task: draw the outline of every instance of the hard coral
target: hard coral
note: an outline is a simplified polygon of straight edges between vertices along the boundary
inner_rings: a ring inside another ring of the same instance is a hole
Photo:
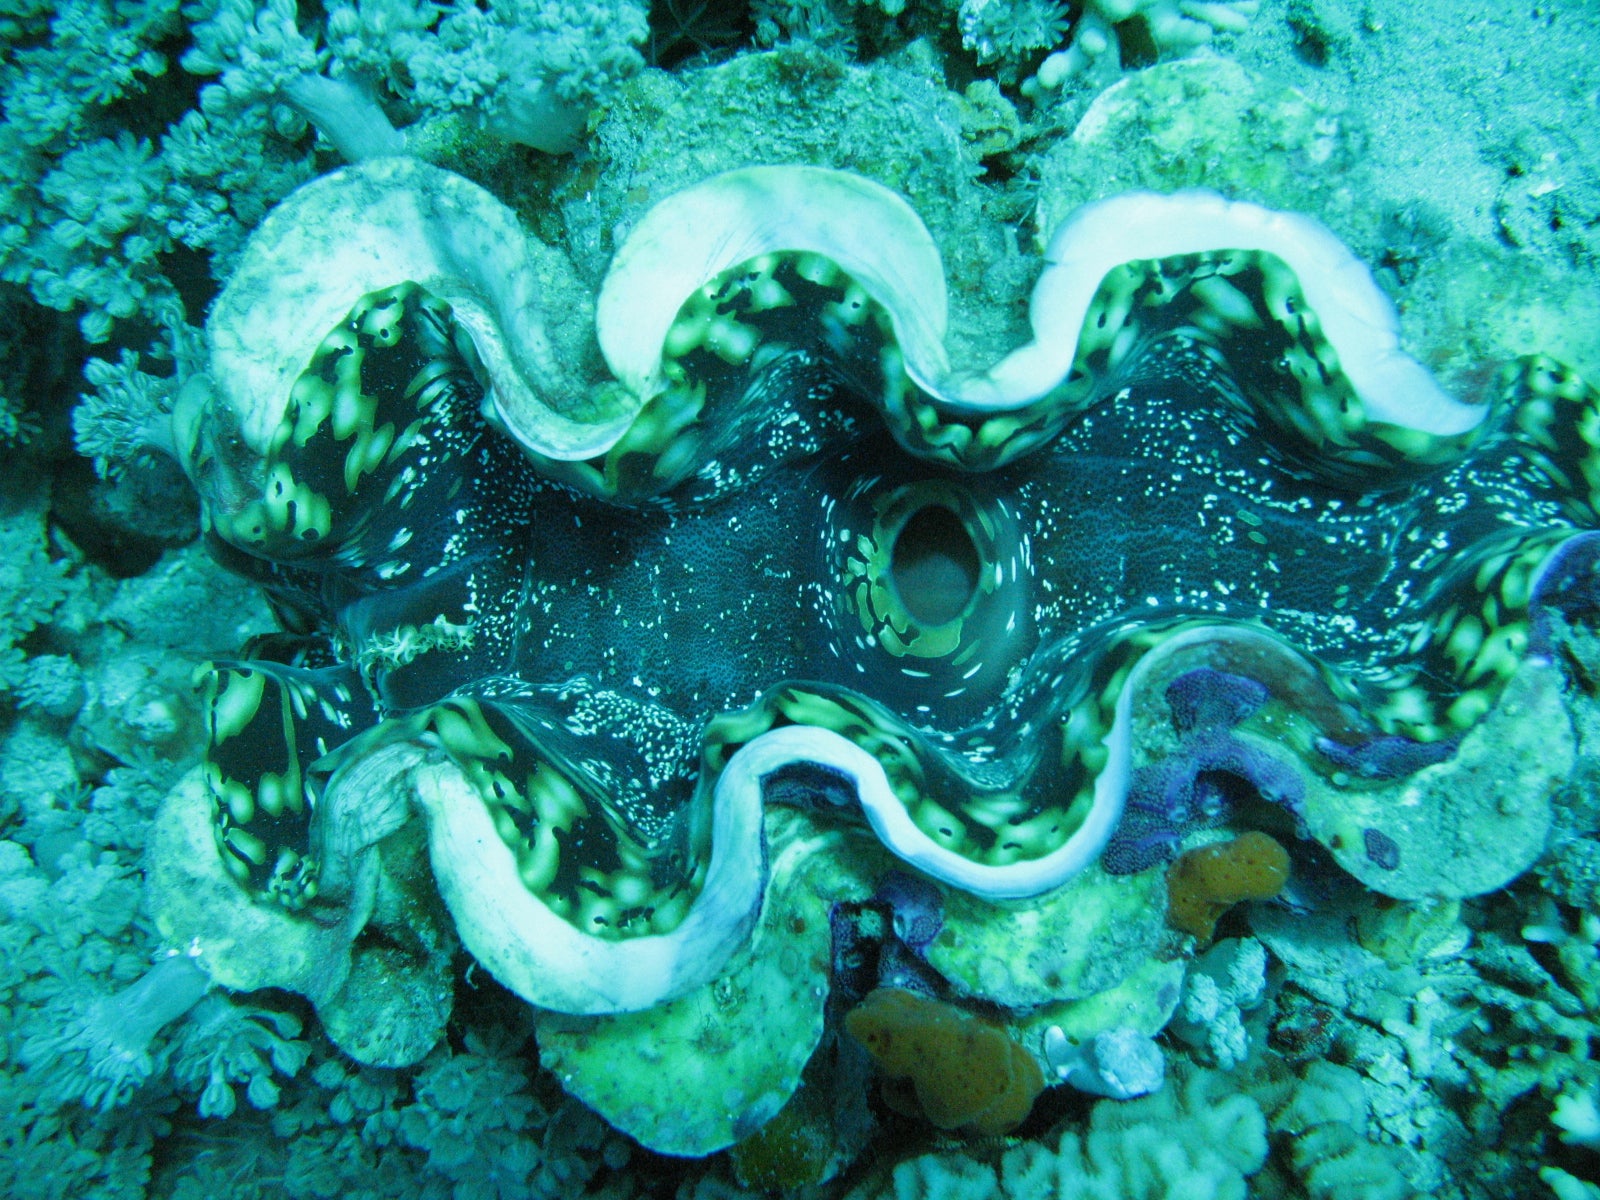
[[[1000,1134],[1015,1128],[1026,1117],[1043,1086],[1042,1072],[1030,1054],[1006,1032],[951,1005],[901,988],[879,988],[846,1016],[846,1029],[867,1048],[881,1069],[892,1078],[910,1080],[919,1108],[931,1123],[945,1130],[968,1128],[983,1134]]]
[[[1203,940],[1210,939],[1221,916],[1236,903],[1249,899],[1266,899],[1277,895],[1289,878],[1289,856],[1282,846],[1267,834],[1251,831],[1231,840],[1194,849],[1181,855],[1168,871],[1168,923]]]
[[[996,1166],[965,1155],[939,1154],[907,1159],[894,1168],[892,1188],[882,1194],[897,1197],[1004,1197],[1015,1200],[1069,1197],[1073,1200],[1170,1200],[1175,1197],[1215,1200],[1245,1200],[1247,1194],[1277,1194],[1250,1189],[1246,1179],[1260,1171],[1268,1155],[1267,1128],[1260,1105],[1252,1097],[1240,1093],[1236,1081],[1221,1072],[1186,1071],[1156,1094],[1125,1101],[1104,1100],[1092,1107],[1086,1127],[1080,1122],[1065,1122],[1047,1142],[1023,1141],[1007,1149]]]

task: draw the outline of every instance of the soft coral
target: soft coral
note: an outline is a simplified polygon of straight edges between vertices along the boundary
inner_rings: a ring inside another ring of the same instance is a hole
[[[157,1057],[151,1046],[162,1029],[191,1010],[210,987],[210,980],[189,954],[176,954],[162,959],[133,984],[117,993],[85,996],[71,1004],[71,1015],[51,1030],[35,1033],[24,1042],[20,1058],[29,1071],[50,1077],[51,1090],[61,1099],[77,1099],[102,1111],[123,1105],[155,1069]]]

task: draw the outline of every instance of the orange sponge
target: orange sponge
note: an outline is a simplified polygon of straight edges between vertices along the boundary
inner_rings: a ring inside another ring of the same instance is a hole
[[[868,995],[845,1019],[846,1030],[866,1047],[885,1075],[910,1081],[923,1114],[933,1125],[950,1130],[967,1127],[987,1135],[1009,1132],[1026,1117],[1045,1083],[1035,1059],[1008,1033],[942,1001],[897,988],[879,988]]]
[[[1289,857],[1283,846],[1267,834],[1249,831],[1230,841],[1203,846],[1183,853],[1168,870],[1168,924],[1205,941],[1212,937],[1217,921],[1231,907],[1242,900],[1271,898],[1279,893],[1289,877]]]

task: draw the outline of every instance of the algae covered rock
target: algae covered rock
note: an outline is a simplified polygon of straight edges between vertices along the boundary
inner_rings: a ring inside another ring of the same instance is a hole
[[[928,962],[964,994],[1014,1008],[1081,999],[1119,984],[1165,941],[1160,880],[1152,875],[1112,876],[1095,866],[1048,894],[1016,905],[1000,905],[951,889],[944,894],[945,924],[927,949]]]
[[[1341,867],[1371,889],[1398,900],[1469,897],[1501,888],[1529,868],[1544,849],[1552,818],[1551,796],[1573,768],[1575,739],[1562,699],[1560,670],[1548,661],[1530,658],[1518,669],[1495,708],[1464,737],[1454,757],[1385,786],[1356,787],[1343,780],[1309,779],[1305,819],[1311,835],[1329,849]]]
[[[454,1002],[451,957],[455,943],[434,899],[399,899],[395,881],[431,890],[419,842],[403,831],[384,847],[390,870],[369,859],[362,896],[345,908],[325,911],[319,920],[253,899],[227,871],[216,851],[212,803],[198,770],[179,781],[161,807],[146,852],[146,896],[160,935],[169,945],[193,947],[199,964],[216,983],[237,992],[279,987],[310,998],[329,1037],[352,1058],[371,1066],[400,1067],[420,1062],[442,1035]],[[382,939],[357,940],[369,923],[384,930]]]
[[[831,949],[830,910],[838,900],[859,900],[869,894],[873,868],[882,870],[884,856],[839,833],[822,833],[807,819],[787,810],[769,810],[766,821],[771,878],[755,933],[713,981],[679,998],[640,1012],[590,1017],[541,1012],[537,1016],[541,1062],[566,1088],[618,1128],[655,1152],[698,1157],[726,1148],[762,1127],[786,1106],[823,1034]]]
[[[1320,105],[1298,90],[1259,78],[1237,63],[1224,58],[1199,58],[1161,64],[1124,78],[1097,96],[1072,132],[1042,155],[1037,228],[1048,234],[1080,205],[1129,187],[1168,191],[1188,187],[1206,187],[1280,207],[1326,213],[1335,180],[1350,166],[1359,143],[1343,114]]]
[[[739,58],[684,77],[647,72],[628,82],[596,132],[597,165],[564,198],[560,210],[567,248],[580,268],[598,274],[622,236],[660,199],[720,172],[758,164],[827,166],[859,173],[908,197],[939,246],[955,315],[948,334],[954,358],[987,362],[1027,337],[1021,311],[1011,301],[1028,289],[1037,265],[1019,252],[1015,239],[988,211],[995,194],[979,184],[981,152],[1006,139],[1008,123],[1017,120],[1003,99],[981,87],[964,97],[945,86],[939,64],[921,47],[865,65],[846,63],[813,46],[798,44]]]

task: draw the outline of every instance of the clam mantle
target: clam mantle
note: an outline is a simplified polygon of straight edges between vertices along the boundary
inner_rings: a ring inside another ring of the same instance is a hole
[[[934,244],[906,201],[866,179],[816,167],[761,167],[716,176],[658,203],[623,241],[595,303],[600,379],[550,348],[539,249],[498,199],[463,178],[407,158],[334,171],[296,191],[262,222],[210,318],[210,389],[192,389],[175,419],[218,554],[267,588],[287,630],[213,670],[205,785],[163,817],[174,847],[210,819],[216,862],[192,867],[287,931],[338,915],[349,936],[326,938],[293,984],[328,1006],[359,970],[354,935],[368,919],[406,930],[436,979],[446,923],[480,964],[550,1017],[544,1053],[584,1065],[568,1085],[657,1149],[705,1154],[759,1127],[793,1091],[824,1025],[830,910],[869,903],[891,867],[931,880],[945,901],[942,940],[926,952],[958,994],[984,998],[971,955],[1035,910],[1038,929],[1078,920],[1092,943],[1004,988],[1036,1056],[1071,1008],[1142,976],[1163,939],[1152,873],[1110,875],[1099,865],[1136,784],[1138,706],[1186,670],[1255,682],[1263,700],[1228,733],[1310,782],[1311,801],[1267,818],[1349,854],[1373,781],[1443,771],[1519,670],[1539,672],[1540,602],[1592,571],[1595,392],[1551,362],[1518,363],[1486,405],[1451,398],[1400,347],[1395,314],[1363,266],[1314,221],[1201,192],[1121,195],[1078,211],[1051,238],[1029,306],[1032,340],[987,364],[948,361],[944,277]],[[709,1047],[743,1096],[684,1133],[637,1115],[653,1103],[608,1076],[595,1040],[631,1044],[689,1001],[733,988],[778,1011],[766,1039],[809,1029],[800,1053],[763,1057],[759,1022],[738,1046]],[[207,942],[206,917],[184,912],[170,887],[164,926]],[[1153,1035],[1171,1006],[1151,1001],[1127,1020]],[[1366,841],[1380,888],[1388,844]],[[435,886],[450,920],[426,918]],[[1233,804],[1217,820],[1259,820]]]

